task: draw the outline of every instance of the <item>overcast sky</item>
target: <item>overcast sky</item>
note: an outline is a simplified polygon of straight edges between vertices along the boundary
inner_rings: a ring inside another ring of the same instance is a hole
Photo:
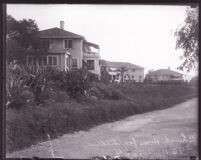
[[[145,68],[145,72],[150,69],[167,69],[169,66],[172,70],[179,71],[176,69],[182,62],[179,58],[183,51],[175,51],[175,42],[174,33],[178,27],[184,24],[184,20],[186,15],[185,11],[187,6],[180,6],[140,5],[69,5],[65,4],[59,5],[27,5],[15,4],[7,6],[7,13],[11,15],[17,20],[26,19],[34,19],[36,22],[40,30],[49,29],[49,28],[58,27],[61,20],[65,22],[65,30],[82,35],[89,41],[94,43],[99,44],[101,57],[103,59],[111,61],[115,61],[130,62],[134,64],[139,65]],[[189,74],[194,75],[194,71]],[[178,71],[184,73],[186,72]]]

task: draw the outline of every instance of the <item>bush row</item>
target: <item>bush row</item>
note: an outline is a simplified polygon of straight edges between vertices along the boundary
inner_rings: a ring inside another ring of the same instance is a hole
[[[51,135],[52,139],[66,133],[72,133],[79,130],[86,130],[96,125],[121,119],[131,115],[142,113],[159,109],[163,109],[179,103],[193,97],[197,96],[195,89],[184,85],[153,85],[137,84],[132,86],[127,84],[112,84],[106,85],[103,83],[91,82],[88,92],[90,95],[86,96],[82,99],[81,103],[74,100],[66,98],[66,92],[61,91],[53,92],[51,96],[55,98],[58,101],[47,101],[46,103],[42,103],[38,105],[34,104],[29,105],[21,109],[11,108],[7,109],[7,116],[6,122],[7,126],[7,151],[11,152],[31,145],[42,140],[47,140],[47,134]]]

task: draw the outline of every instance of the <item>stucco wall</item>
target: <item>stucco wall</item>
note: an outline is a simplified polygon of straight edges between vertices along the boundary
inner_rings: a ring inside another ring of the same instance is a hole
[[[183,77],[181,76],[177,78],[172,78],[171,75],[154,75],[150,77],[152,78],[151,79],[156,82],[157,81],[165,81],[178,80],[183,80]]]
[[[83,56],[82,46],[83,40],[77,39],[72,39],[73,41],[72,48],[66,49],[64,49],[64,39],[54,39],[50,40],[51,42],[51,49],[48,50],[48,53],[64,53],[69,52],[71,54],[71,58],[76,58],[78,63],[78,68],[81,68],[82,66],[82,54]],[[62,64],[60,65],[64,65],[64,66],[61,67],[64,67],[65,66],[65,61],[66,60],[62,60]]]
[[[100,58],[96,57],[92,58],[84,58],[84,61],[87,62],[87,60],[94,60],[94,70],[88,70],[92,73],[97,74],[100,76],[100,67],[99,62]]]
[[[125,71],[123,75],[125,76],[128,75],[129,75],[130,79],[131,80],[135,80],[137,82],[143,82],[144,78],[144,69],[135,69],[135,71],[131,70]],[[125,80],[129,80],[128,77],[128,76],[125,78],[123,79]],[[134,76],[134,78],[131,77]],[[141,79],[140,77],[141,75]]]

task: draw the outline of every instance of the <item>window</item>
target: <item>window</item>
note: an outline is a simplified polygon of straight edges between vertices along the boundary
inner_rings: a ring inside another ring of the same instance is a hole
[[[87,60],[87,69],[90,70],[94,70],[94,60]]]
[[[57,65],[57,57],[53,57],[53,65]]]
[[[42,57],[42,65],[47,65],[47,57]]]
[[[77,67],[77,59],[72,59],[72,68],[76,69]]]
[[[39,64],[41,67],[42,63],[42,58],[40,56],[39,60]]]
[[[57,65],[57,56],[48,56],[48,65]]]
[[[27,59],[27,65],[36,65],[36,58],[33,56],[28,56]]]
[[[43,43],[43,47],[46,49],[52,49],[52,41],[46,40],[44,40]]]
[[[72,40],[64,40],[64,46],[65,50],[67,48],[72,48]]]
[[[48,57],[48,65],[52,65],[52,57]]]

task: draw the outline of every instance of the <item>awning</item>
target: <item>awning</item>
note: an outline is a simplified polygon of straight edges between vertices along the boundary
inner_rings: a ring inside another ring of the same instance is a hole
[[[109,71],[108,74],[111,75],[116,75],[121,74],[119,72],[115,72]]]

